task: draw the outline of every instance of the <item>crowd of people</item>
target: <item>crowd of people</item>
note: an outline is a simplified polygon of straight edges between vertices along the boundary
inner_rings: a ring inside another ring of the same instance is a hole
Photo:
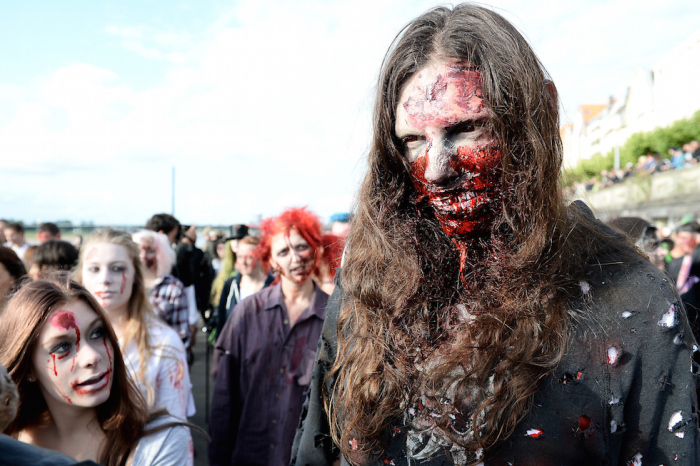
[[[140,232],[129,233],[109,228],[95,230],[72,256],[67,246],[29,253],[20,224],[3,225],[8,246],[1,251],[0,283],[7,294],[0,317],[0,361],[10,375],[0,378],[1,459],[53,457],[53,464],[157,464],[191,464],[192,394],[188,365],[197,334],[191,326],[201,318],[212,328],[214,390],[208,426],[209,465],[408,465],[607,464],[700,464],[697,391],[695,286],[700,282],[698,224],[679,226],[671,242],[662,243],[653,225],[640,219],[619,219],[604,225],[583,202],[566,203],[559,183],[562,155],[556,87],[523,36],[503,16],[479,5],[434,8],[409,23],[394,40],[380,69],[367,170],[351,217],[334,218],[333,229],[324,233],[320,219],[306,208],[291,208],[256,225],[235,225],[229,235],[210,229],[204,250],[197,248],[197,229],[166,214],[155,214]]]
[[[215,395],[212,403],[210,464],[227,464],[231,453],[217,452],[234,445],[230,440],[237,430],[239,410],[231,409],[243,392],[257,395],[257,403],[271,399],[271,392],[250,391],[250,377],[264,378],[271,367],[286,367],[292,384],[280,377],[280,387],[293,386],[276,404],[275,410],[288,413],[276,432],[271,429],[269,442],[281,442],[274,464],[289,454],[307,383],[297,373],[303,365],[308,380],[328,296],[325,292],[338,266],[344,243],[343,237],[331,233],[332,228],[346,234],[347,215],[324,230],[318,217],[306,209],[292,208],[258,226],[234,225],[228,238],[218,230],[208,231],[204,252],[196,246],[196,227],[183,225],[170,214],[155,214],[142,229],[131,233],[107,227],[93,231],[79,249],[61,238],[60,229],[53,223],[43,223],[36,229],[37,246],[29,246],[21,224],[2,221],[0,255],[0,360],[17,388],[16,413],[2,425],[5,433],[26,443],[64,453],[49,457],[59,465],[71,458],[107,464],[192,464],[194,451],[187,419],[196,413],[189,370],[198,321],[213,329]],[[272,328],[268,322],[254,334],[232,314],[239,302],[248,303],[265,287],[278,299],[274,323],[296,343],[283,353],[267,334]],[[257,347],[240,355],[232,345],[232,339],[247,335]],[[266,357],[251,365],[245,359],[256,350],[268,352]],[[252,419],[259,415],[260,404],[243,399]],[[259,459],[259,454],[243,441],[236,444]],[[129,437],[117,432],[128,428],[134,422]],[[234,422],[213,422],[231,418]],[[19,353],[20,348],[34,349]]]
[[[650,152],[640,157],[635,165],[630,162],[623,168],[601,171],[599,176],[595,176],[583,182],[575,182],[563,192],[568,196],[582,196],[586,191],[595,192],[622,182],[631,177],[641,174],[652,175],[656,173],[680,169],[697,164],[700,160],[700,142],[692,140],[679,147],[671,147],[668,151],[668,157],[661,157],[658,153]]]

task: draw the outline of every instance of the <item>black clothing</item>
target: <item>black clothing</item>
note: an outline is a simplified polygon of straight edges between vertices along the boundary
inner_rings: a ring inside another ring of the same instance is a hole
[[[216,335],[221,335],[225,324],[231,314],[231,312],[240,300],[240,282],[242,277],[239,273],[235,276],[227,279],[224,284],[221,295],[217,311]],[[269,287],[273,282],[275,277],[271,274],[267,274],[264,282],[263,289]]]
[[[532,408],[510,437],[483,456],[483,466],[528,465],[583,465],[665,464],[700,465],[698,454],[698,421],[693,354],[697,347],[678,296],[665,274],[641,258],[632,257],[624,263],[601,261],[590,269],[581,284],[582,298],[569,306],[577,317],[571,320],[570,339],[561,363],[542,380]],[[322,387],[329,394],[334,380],[325,380],[337,352],[336,325],[343,297],[338,274],[336,278],[337,285],[328,305],[325,323],[317,351],[317,362],[293,446],[291,465],[330,465],[340,454],[331,440],[328,420],[323,408]],[[387,446],[384,454],[371,464],[438,466],[459,464],[459,452],[451,451],[449,446],[436,449],[431,437],[432,430],[407,435],[410,425],[387,426]],[[430,447],[434,453],[421,459],[420,453]],[[424,407],[406,409],[408,419],[418,410]]]

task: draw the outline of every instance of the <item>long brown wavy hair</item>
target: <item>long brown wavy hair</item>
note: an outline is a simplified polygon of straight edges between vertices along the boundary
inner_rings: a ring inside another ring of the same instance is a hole
[[[559,362],[565,349],[572,312],[566,304],[581,295],[579,283],[588,264],[605,250],[608,255],[634,251],[624,240],[599,228],[581,209],[566,207],[558,181],[562,158],[556,91],[541,63],[520,33],[505,18],[483,7],[465,4],[453,8],[437,7],[408,24],[395,40],[384,61],[378,84],[368,169],[356,202],[355,213],[346,249],[342,279],[345,294],[337,325],[338,353],[327,380],[334,382],[325,400],[333,438],[347,460],[360,464],[383,452],[392,426],[404,426],[404,414],[426,391],[455,389],[452,402],[439,408],[450,414],[456,409],[474,426],[473,437],[452,436],[447,414],[437,425],[466,450],[489,449],[509,436],[528,411],[541,378]],[[417,202],[409,167],[394,131],[396,110],[403,84],[434,60],[465,59],[480,70],[484,100],[490,113],[490,128],[502,151],[503,207],[488,236],[472,242],[460,273],[460,253],[453,240],[444,233],[426,201]],[[466,398],[476,390],[480,395],[471,407]],[[429,370],[416,369],[427,360],[432,362]]]
[[[105,327],[106,337],[113,343],[113,377],[109,399],[95,408],[98,421],[106,436],[100,452],[99,463],[106,465],[125,465],[131,450],[143,436],[175,424],[171,423],[147,432],[146,425],[152,419],[167,414],[162,411],[149,414],[145,401],[128,376],[115,334],[104,311],[89,291],[79,284],[71,280],[69,275],[64,272],[41,280],[27,282],[10,300],[0,320],[0,363],[4,365],[18,388],[19,400],[17,415],[3,433],[16,437],[21,431],[45,424],[49,419],[48,408],[37,382],[28,382],[27,376],[32,369],[32,356],[39,335],[52,311],[71,301],[83,301],[98,315]]]

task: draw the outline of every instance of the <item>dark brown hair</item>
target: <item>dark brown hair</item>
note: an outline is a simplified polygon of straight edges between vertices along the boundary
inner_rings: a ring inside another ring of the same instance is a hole
[[[599,229],[591,218],[565,206],[558,180],[562,156],[555,88],[526,40],[506,19],[485,8],[463,3],[453,8],[437,7],[411,22],[397,38],[384,61],[378,85],[368,169],[359,194],[346,249],[342,279],[345,296],[338,321],[338,355],[328,377],[334,388],[325,397],[333,438],[348,461],[360,463],[383,451],[389,426],[402,425],[404,413],[425,391],[455,389],[453,402],[441,408],[446,414],[455,408],[475,425],[472,439],[456,436],[451,440],[469,450],[488,449],[509,436],[527,412],[542,376],[559,362],[566,345],[569,317],[567,301],[581,295],[577,282],[583,278],[586,265],[606,244],[615,251],[632,249],[614,234]],[[435,61],[454,59],[467,60],[481,72],[483,97],[489,111],[491,129],[502,150],[503,206],[487,237],[474,241],[460,273],[460,255],[453,241],[443,232],[427,202],[417,202],[408,164],[394,131],[396,110],[403,85],[417,72]],[[476,390],[480,394],[473,407],[466,402],[466,395]],[[428,360],[435,361],[430,370],[418,371],[415,365]],[[450,436],[449,417],[444,415],[438,425]]]
[[[9,301],[0,321],[0,363],[5,366],[18,388],[19,400],[17,415],[12,423],[5,430],[6,434],[15,436],[23,430],[41,425],[46,419],[48,409],[38,384],[27,380],[27,375],[31,370],[32,356],[38,337],[50,314],[61,305],[73,301],[82,301],[95,311],[104,324],[107,338],[113,343],[113,378],[110,395],[106,402],[96,408],[98,422],[107,436],[100,453],[99,462],[106,465],[124,464],[131,450],[144,435],[149,416],[145,401],[128,376],[115,334],[104,311],[91,294],[82,285],[70,280],[68,273],[54,275],[46,279],[28,282]]]

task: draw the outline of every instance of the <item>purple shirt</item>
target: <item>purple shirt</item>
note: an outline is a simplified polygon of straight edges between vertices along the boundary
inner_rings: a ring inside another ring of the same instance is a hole
[[[211,405],[209,459],[211,465],[289,465],[292,444],[307,390],[310,382],[317,345],[323,325],[328,295],[315,285],[313,298],[309,307],[303,311],[294,326],[290,328],[288,316],[280,284],[276,284],[242,300],[234,309],[215,346],[222,351]]]

